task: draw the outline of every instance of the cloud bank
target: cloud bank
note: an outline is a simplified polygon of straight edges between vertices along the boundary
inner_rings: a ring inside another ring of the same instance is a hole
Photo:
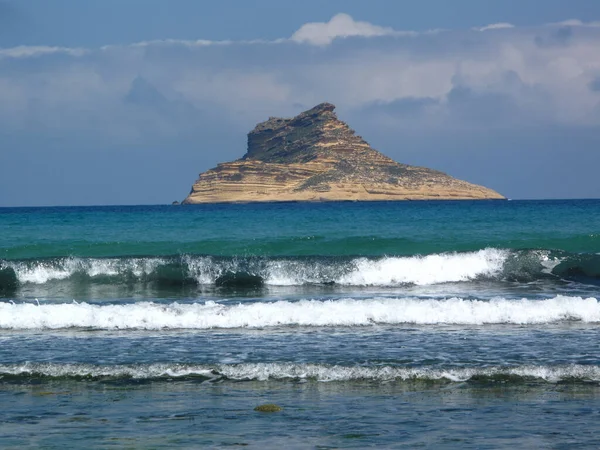
[[[328,22],[305,24],[288,38],[272,42],[194,41],[165,40],[93,49],[24,46],[0,50],[0,112],[6,124],[24,128],[34,125],[78,130],[91,127],[100,117],[105,124],[119,118],[110,132],[132,132],[151,115],[156,113],[156,105],[134,106],[125,101],[136,80],[143,79],[165,98],[186,105],[191,110],[218,110],[248,121],[267,114],[291,112],[324,100],[334,101],[341,110],[380,109],[382,113],[410,116],[411,128],[416,120],[423,126],[491,127],[540,122],[568,124],[595,125],[600,121],[597,82],[600,76],[600,28],[577,21],[522,29],[503,22],[475,29],[432,33],[403,32],[356,20],[345,14],[338,14]]]

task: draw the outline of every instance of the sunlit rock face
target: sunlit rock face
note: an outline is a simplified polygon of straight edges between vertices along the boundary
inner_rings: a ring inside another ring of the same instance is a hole
[[[334,111],[335,105],[323,103],[290,119],[272,118],[257,125],[248,135],[248,151],[242,158],[232,162],[222,163],[200,175],[184,203],[257,202],[290,201],[338,201],[342,200],[363,201],[385,200],[500,199],[505,198],[493,190],[457,179],[435,170],[398,163],[370,147],[368,143],[345,123],[339,120]]]

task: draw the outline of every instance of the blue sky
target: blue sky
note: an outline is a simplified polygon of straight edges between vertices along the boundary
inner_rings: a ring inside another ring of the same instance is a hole
[[[263,1],[53,0],[0,0],[0,206],[39,205],[167,203],[184,198],[198,174],[219,162],[238,158],[245,152],[246,134],[256,123],[274,115],[292,116],[324,100],[336,103],[339,117],[346,121],[374,147],[401,162],[427,166],[496,189],[510,198],[553,198],[600,197],[600,182],[596,174],[600,161],[600,4],[592,0],[485,1],[475,0],[367,1]]]
[[[217,1],[181,0],[0,0],[0,17],[7,14],[10,28],[0,33],[0,45],[4,47],[20,45],[97,46],[168,38],[179,39],[209,39],[213,40],[274,39],[286,36],[307,22],[326,21],[339,12],[344,12],[359,20],[393,28],[420,31],[439,28],[461,29],[493,23],[506,22],[521,26],[529,26],[572,19],[587,21],[600,19],[600,3],[595,0],[412,0],[305,0],[301,1],[281,0],[221,0]]]

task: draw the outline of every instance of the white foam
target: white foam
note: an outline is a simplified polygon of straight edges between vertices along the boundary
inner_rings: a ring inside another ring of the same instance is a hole
[[[199,257],[193,258],[188,255],[184,256],[184,261],[187,265],[189,271],[199,284],[204,285],[212,284],[216,280],[215,265],[211,257]]]
[[[244,364],[216,367],[214,371],[229,379],[240,380],[256,380],[260,381],[290,379],[313,379],[326,382],[337,381],[371,380],[380,381],[405,380],[445,380],[457,382],[466,381],[474,377],[514,376],[540,379],[550,382],[557,382],[565,379],[572,378],[594,381],[600,381],[600,367],[596,366],[573,365],[556,367],[546,366],[489,367],[483,368],[436,368],[383,366],[379,367],[327,365],[316,364],[270,363],[258,363],[254,364]]]
[[[126,273],[130,273],[137,277],[141,277],[150,274],[159,266],[166,262],[159,258],[129,258],[127,259],[95,259],[85,260],[85,263],[82,262],[86,273],[91,277],[102,276],[114,276]]]
[[[34,265],[30,265],[23,263],[17,263],[9,264],[15,271],[18,280],[22,283],[29,283],[42,284],[52,280],[66,279],[78,270],[78,266],[79,260],[69,258],[65,260],[63,264],[57,266],[49,262],[42,261],[37,263]]]
[[[547,274],[551,274],[554,268],[563,262],[564,258],[556,257],[550,257],[549,252],[547,251],[538,251],[533,254],[539,257],[539,261],[543,268],[542,272]]]
[[[324,264],[300,264],[290,261],[273,261],[269,263],[265,280],[266,284],[275,285],[297,285],[330,281],[343,285],[360,286],[395,286],[405,284],[427,285],[441,283],[467,281],[482,277],[500,276],[504,264],[510,253],[508,251],[490,248],[475,252],[436,254],[425,256],[403,257],[386,257],[379,259],[358,258],[350,262],[347,269],[336,272]]]
[[[205,376],[211,378],[215,376],[211,374],[212,369],[195,365],[173,364],[125,365],[120,365],[104,366],[89,364],[68,364],[46,363],[34,363],[27,362],[20,364],[16,364],[0,365],[0,375],[4,374],[9,375],[27,375],[36,374],[51,377],[105,377],[145,379],[163,377],[181,377],[193,375]]]
[[[0,375],[34,375],[52,377],[83,377],[100,378],[105,377],[143,379],[160,378],[177,378],[193,376],[200,376],[212,381],[220,379],[265,381],[270,380],[313,380],[325,382],[356,381],[362,380],[373,381],[415,381],[420,380],[462,382],[467,381],[475,377],[495,377],[512,376],[542,380],[553,383],[569,379],[576,379],[586,381],[600,381],[600,367],[585,365],[544,366],[529,365],[508,367],[497,366],[489,367],[447,368],[388,366],[350,366],[315,364],[277,363],[258,363],[201,365],[189,364],[171,364],[167,363],[140,365],[123,365],[105,366],[88,364],[28,363],[0,365]]]
[[[86,259],[73,257],[60,260],[54,260],[30,262],[15,262],[7,261],[6,265],[15,271],[18,281],[22,283],[44,284],[52,280],[61,280],[66,279],[77,273],[81,273],[91,277],[104,276],[114,276],[129,273],[137,277],[150,274],[159,266],[166,262],[160,258],[138,258],[118,259],[114,258],[102,259],[92,258]]]
[[[498,298],[487,301],[456,298],[444,299],[385,298],[361,300],[349,299],[321,301],[315,300],[303,300],[296,302],[281,301],[269,303],[262,302],[235,305],[210,302],[203,304],[159,304],[148,302],[119,305],[93,305],[85,303],[39,305],[0,303],[0,329],[54,329],[77,328],[106,329],[201,329],[224,328],[252,328],[294,326],[365,326],[375,324],[449,324],[479,325],[484,324],[540,324],[574,320],[592,323],[600,322],[600,305],[595,298],[557,296],[546,300],[513,300]]]
[[[336,281],[341,284],[354,285],[370,285],[377,286],[394,285],[408,283],[420,285],[426,285],[438,283],[466,281],[483,276],[492,276],[500,274],[509,252],[505,250],[493,249],[486,249],[475,252],[463,253],[436,254],[420,257],[390,257],[375,261],[364,258],[357,260],[355,270]]]

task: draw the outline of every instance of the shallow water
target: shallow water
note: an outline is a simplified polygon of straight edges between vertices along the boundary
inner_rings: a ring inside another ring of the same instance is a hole
[[[253,382],[229,384],[200,384],[193,381],[130,383],[61,381],[39,384],[5,385],[0,397],[14,406],[0,413],[4,446],[28,445],[49,448],[80,446],[155,448],[163,446],[204,447],[247,446],[251,448],[362,448],[374,445],[389,448],[499,448],[513,446],[520,448],[548,448],[597,447],[600,443],[596,430],[600,403],[600,391],[597,386],[570,384],[549,386],[533,382],[517,385],[477,383],[456,385],[439,385],[426,383],[378,384],[365,382],[337,383]],[[272,414],[253,411],[254,406],[266,402],[275,402],[284,408],[282,412]]]

